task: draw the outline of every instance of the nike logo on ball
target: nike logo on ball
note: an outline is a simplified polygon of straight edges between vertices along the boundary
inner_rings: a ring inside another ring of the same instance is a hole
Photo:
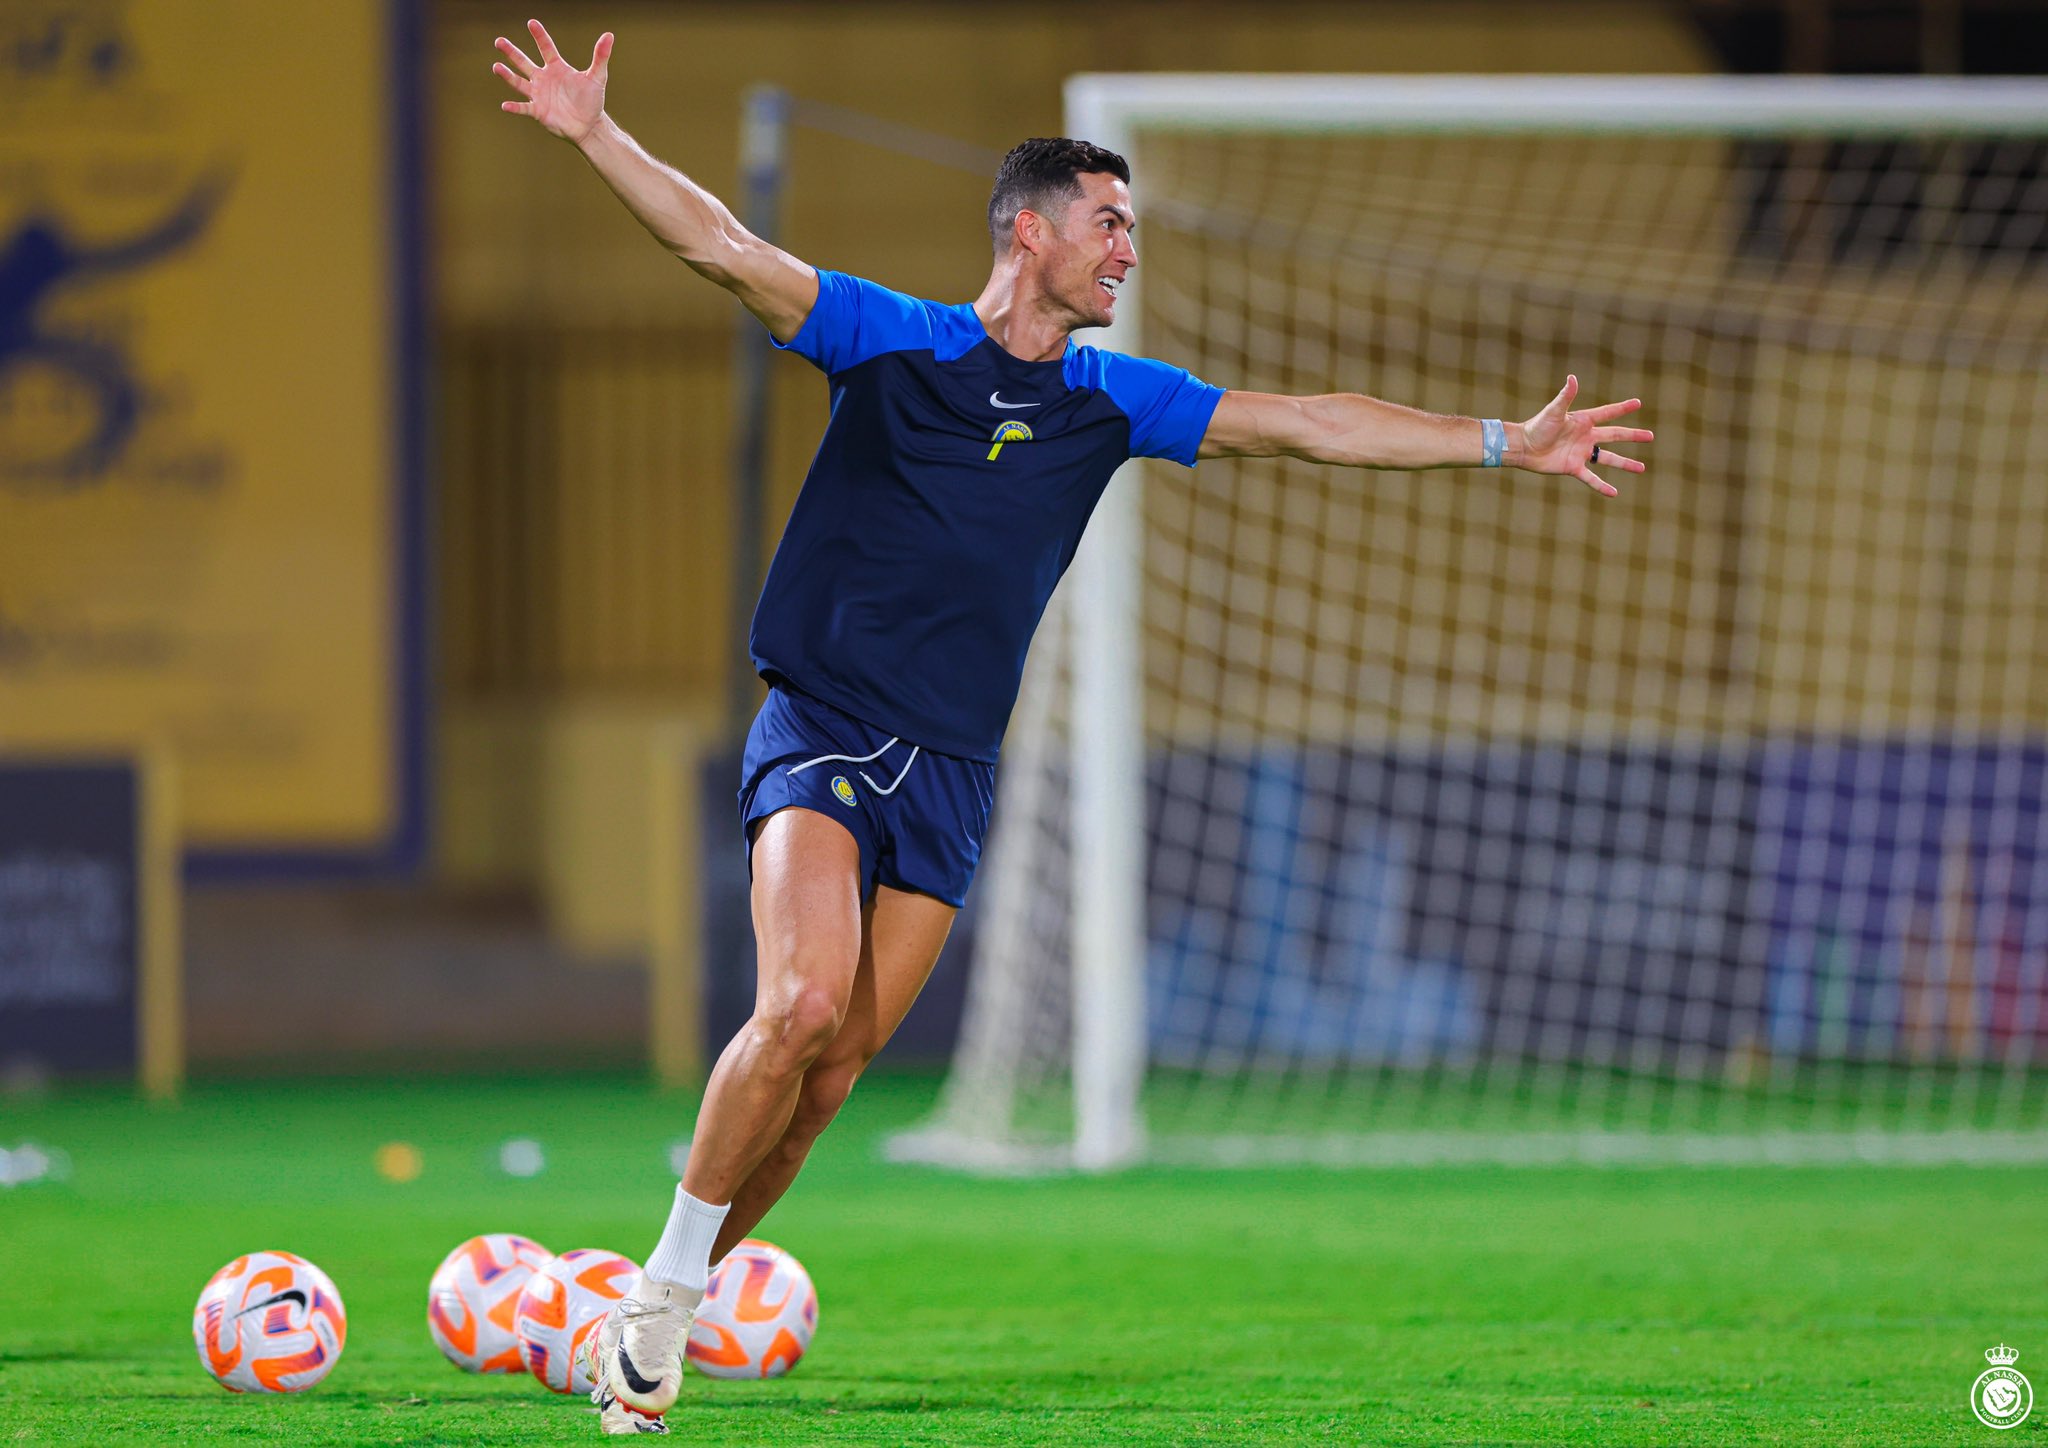
[[[237,1317],[285,1302],[296,1302],[303,1312],[308,1306],[307,1296],[303,1291],[292,1289],[277,1293],[261,1302],[251,1304],[236,1314]]]
[[[990,404],[998,409],[1014,410],[1039,407],[1043,404],[1031,403],[1013,404],[1004,402],[1000,399],[999,390],[991,393],[989,400]]]

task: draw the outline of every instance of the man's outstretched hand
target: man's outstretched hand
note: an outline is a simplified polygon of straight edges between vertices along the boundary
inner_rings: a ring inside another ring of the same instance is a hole
[[[582,142],[603,117],[608,62],[615,38],[607,31],[597,40],[589,69],[580,71],[564,60],[550,36],[538,20],[529,20],[528,27],[543,62],[537,65],[516,44],[501,36],[494,43],[506,58],[492,67],[523,99],[501,103],[501,110],[534,118],[550,133],[576,144]]]
[[[1603,495],[1615,496],[1618,490],[1592,471],[1592,456],[1597,446],[1600,464],[1639,474],[1645,470],[1644,462],[1608,451],[1611,443],[1651,442],[1655,436],[1651,430],[1603,425],[1640,409],[1641,399],[1631,399],[1576,412],[1569,410],[1578,390],[1578,378],[1569,375],[1561,392],[1540,412],[1523,424],[1523,452],[1513,463],[1532,472],[1575,477]]]

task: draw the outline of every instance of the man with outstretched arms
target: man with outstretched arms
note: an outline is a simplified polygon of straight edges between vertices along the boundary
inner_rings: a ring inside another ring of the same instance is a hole
[[[1507,466],[1572,478],[1612,496],[1593,463],[1640,473],[1643,463],[1605,450],[1652,434],[1609,424],[1641,406],[1636,399],[1573,412],[1576,378],[1526,424],[1435,415],[1355,394],[1295,398],[1218,389],[1173,366],[1072,344],[1071,333],[1114,322],[1118,288],[1136,262],[1126,162],[1082,140],[1026,140],[1004,159],[989,203],[993,272],[972,305],[939,305],[811,265],[748,233],[717,198],[643,150],[604,110],[611,33],[598,39],[588,69],[569,65],[538,21],[528,23],[539,60],[502,37],[496,71],[519,96],[502,106],[572,143],[645,227],[691,269],[731,291],[775,338],[828,375],[830,419],[771,566],[752,625],[751,654],[770,691],[747,739],[740,795],[758,947],[757,1005],[712,1070],[671,1214],[639,1282],[590,1340],[606,1432],[656,1432],[679,1390],[683,1344],[712,1267],[773,1205],[923,986],[973,876],[993,797],[995,762],[1032,633],[1106,483],[1126,459],[1280,455],[1369,469]]]

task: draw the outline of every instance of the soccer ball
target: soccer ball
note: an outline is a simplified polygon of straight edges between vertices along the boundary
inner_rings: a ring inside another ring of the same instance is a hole
[[[526,1238],[509,1234],[491,1234],[471,1238],[450,1252],[434,1273],[429,1287],[428,1326],[435,1343],[452,1363],[472,1373],[520,1373],[527,1369],[514,1326],[514,1316],[521,1293],[535,1272],[553,1257],[547,1249]]]
[[[687,1342],[686,1358],[705,1374],[725,1379],[782,1376],[801,1359],[815,1335],[819,1300],[807,1271],[794,1256],[766,1241],[749,1238],[733,1249],[712,1275]]]
[[[587,1393],[595,1386],[583,1349],[587,1338],[594,1334],[607,1311],[624,1296],[640,1269],[628,1258],[600,1249],[576,1249],[558,1256],[535,1271],[520,1295],[515,1312],[515,1331],[528,1369],[550,1389],[559,1393]]]
[[[298,1392],[314,1386],[326,1376],[341,1355],[347,1332],[345,1307],[335,1285],[319,1268],[293,1253],[266,1250],[237,1258],[212,1275],[195,1304],[192,1331],[201,1364],[222,1386],[233,1392]]]

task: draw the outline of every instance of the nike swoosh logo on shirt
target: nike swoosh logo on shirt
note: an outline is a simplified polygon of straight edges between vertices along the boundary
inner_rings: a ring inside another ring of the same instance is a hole
[[[1004,402],[1000,399],[999,390],[991,393],[989,400],[990,404],[998,409],[1014,410],[1039,407],[1043,404],[1030,403],[1014,404]]]

